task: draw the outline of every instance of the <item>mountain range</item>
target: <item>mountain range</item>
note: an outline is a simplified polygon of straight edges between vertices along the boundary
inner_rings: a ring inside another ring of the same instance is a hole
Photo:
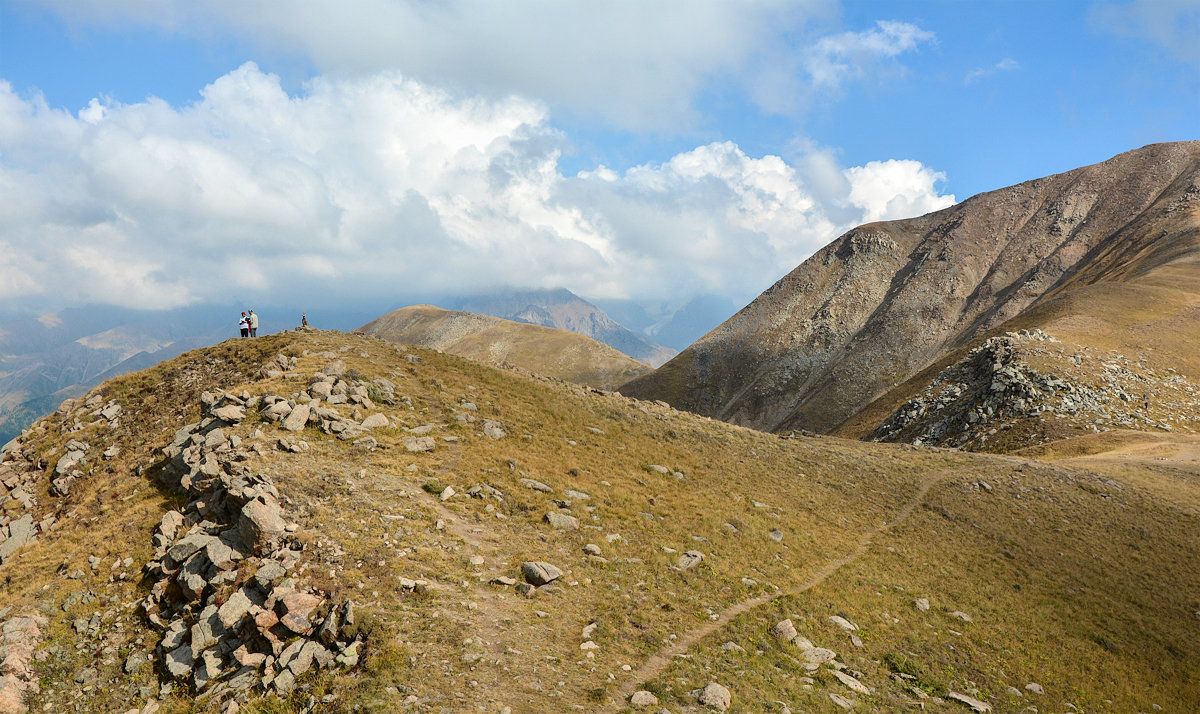
[[[37,418],[51,411],[66,398],[76,396],[110,377],[147,367],[196,347],[211,344],[228,335],[217,316],[203,310],[183,311],[144,311],[98,306],[90,306],[0,323],[0,443],[7,442]]]
[[[443,301],[443,307],[459,311],[489,315],[509,320],[565,330],[586,336],[608,345],[637,360],[655,366],[660,365],[674,355],[675,351],[652,342],[648,338],[617,323],[599,308],[565,289],[556,290],[510,291],[447,299]]]

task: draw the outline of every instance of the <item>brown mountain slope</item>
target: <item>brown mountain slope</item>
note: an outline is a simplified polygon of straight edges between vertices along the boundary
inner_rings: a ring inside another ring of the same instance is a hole
[[[1098,164],[973,197],[953,207],[917,218],[865,225],[848,232],[803,263],[739,313],[652,374],[621,388],[632,396],[662,399],[677,407],[765,430],[809,429],[829,432],[878,399],[893,409],[905,396],[888,394],[928,366],[949,362],[952,351],[1014,326],[1039,327],[1085,345],[1115,339],[1092,319],[1138,323],[1137,312],[1180,309],[1175,335],[1156,337],[1191,370],[1198,367],[1181,335],[1193,334],[1192,290],[1200,276],[1197,266],[1200,142],[1151,145]],[[1141,303],[1147,290],[1168,293],[1149,308]],[[936,369],[906,388],[912,394],[936,373]],[[1168,310],[1163,319],[1174,323],[1176,314]],[[880,420],[891,410],[878,407]]]
[[[637,360],[658,367],[676,354],[675,350],[653,343],[643,335],[634,332],[617,323],[602,310],[565,289],[508,291],[471,296],[452,301],[446,306],[451,309],[575,332],[603,343]]]
[[[651,372],[651,367],[595,340],[573,332],[470,313],[446,310],[427,305],[417,305],[396,310],[369,323],[355,331],[397,342],[433,348],[493,365],[511,365],[537,373],[603,389],[614,389],[633,378]]]

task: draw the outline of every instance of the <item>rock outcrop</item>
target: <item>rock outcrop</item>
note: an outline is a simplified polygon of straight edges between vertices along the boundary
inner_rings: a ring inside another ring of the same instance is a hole
[[[991,338],[939,373],[923,391],[902,405],[866,437],[871,440],[989,450],[1002,446],[1005,450],[1039,443],[1065,430],[1098,432],[1117,429],[1195,432],[1200,426],[1200,386],[1172,370],[1164,373],[1115,351],[1102,351],[1059,341],[1042,330],[1022,331]]]

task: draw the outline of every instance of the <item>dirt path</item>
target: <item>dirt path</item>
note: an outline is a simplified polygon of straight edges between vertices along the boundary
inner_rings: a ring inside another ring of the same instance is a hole
[[[851,553],[830,562],[815,572],[809,579],[794,587],[769,594],[762,595],[735,603],[721,612],[718,618],[681,634],[671,645],[664,647],[652,655],[626,679],[621,684],[617,691],[618,698],[610,702],[607,711],[618,711],[625,706],[630,696],[648,682],[660,676],[676,656],[683,654],[701,640],[729,624],[735,617],[782,597],[800,594],[818,585],[842,567],[857,560],[868,550],[875,536],[890,529],[904,521],[921,502],[932,487],[962,469],[950,469],[934,473],[923,480],[917,491],[900,509],[892,519],[877,527],[866,532],[857,546]]]

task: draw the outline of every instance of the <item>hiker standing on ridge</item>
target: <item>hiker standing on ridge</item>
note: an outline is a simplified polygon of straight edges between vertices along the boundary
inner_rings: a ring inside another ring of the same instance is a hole
[[[259,321],[257,316],[252,309],[248,311],[248,317],[249,337],[256,337]]]
[[[245,311],[242,311],[239,324],[240,337],[246,338],[249,333],[249,320]]]

